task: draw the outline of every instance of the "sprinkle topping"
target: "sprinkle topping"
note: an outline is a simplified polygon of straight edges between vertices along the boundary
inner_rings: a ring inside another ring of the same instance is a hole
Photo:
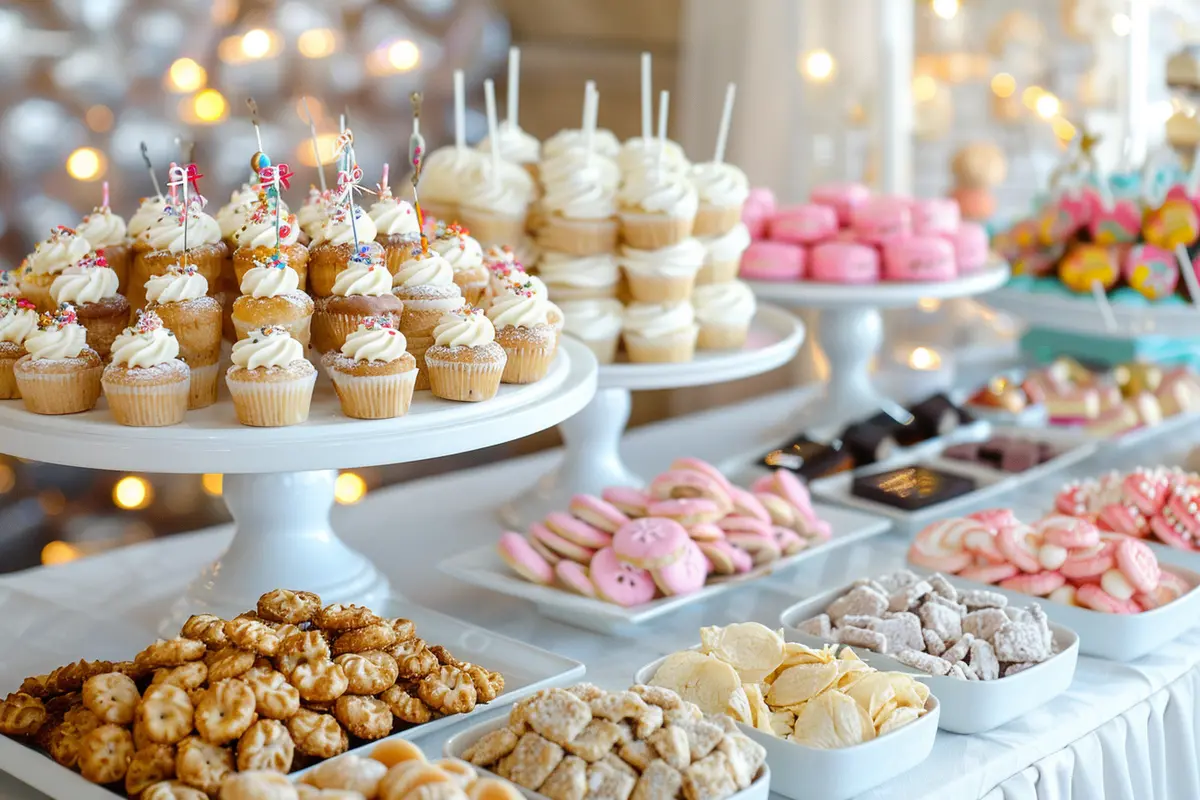
[[[149,334],[156,330],[163,328],[163,322],[157,313],[152,310],[137,310],[137,322],[132,326],[132,330],[138,334]]]
[[[77,324],[77,315],[73,306],[68,303],[62,303],[54,313],[48,312],[43,314],[40,321],[39,326],[43,329],[55,328],[61,330],[70,325]]]
[[[367,316],[359,324],[367,330],[386,330],[394,334],[396,333],[392,320],[386,317]]]

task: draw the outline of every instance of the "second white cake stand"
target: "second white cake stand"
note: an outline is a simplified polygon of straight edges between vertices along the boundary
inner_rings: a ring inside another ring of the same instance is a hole
[[[645,480],[625,466],[618,447],[630,414],[631,392],[681,388],[727,382],[768,372],[790,362],[804,341],[805,330],[802,322],[778,307],[760,304],[744,348],[734,351],[698,351],[693,362],[662,364],[613,363],[599,366],[598,391],[584,410],[559,425],[565,448],[560,466],[543,477],[536,486],[513,499],[499,510],[502,522],[520,531],[555,510],[565,510],[573,494],[598,494],[608,486],[642,486]]]
[[[210,408],[189,412],[182,424],[164,428],[131,428],[116,424],[102,399],[95,411],[58,417],[30,414],[20,401],[0,401],[0,452],[23,458],[71,466],[112,470],[193,474],[225,473],[223,496],[235,522],[235,534],[227,550],[192,582],[162,624],[166,630],[191,613],[209,612],[229,617],[252,607],[262,592],[279,587],[312,590],[328,602],[380,603],[388,593],[388,580],[367,558],[345,545],[332,529],[330,519],[337,470],[409,462],[471,451],[514,440],[558,424],[584,408],[595,394],[597,363],[588,348],[565,337],[546,378],[528,386],[503,386],[493,400],[471,404],[439,400],[426,391],[417,393],[408,414],[398,419],[365,421],[344,417],[330,383],[319,380],[307,423],[285,428],[250,428],[239,424],[227,395]],[[403,535],[404,519],[397,519],[379,535]]]

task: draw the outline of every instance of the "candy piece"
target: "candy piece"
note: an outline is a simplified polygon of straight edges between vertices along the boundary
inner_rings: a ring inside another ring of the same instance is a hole
[[[576,593],[591,598],[596,598],[595,588],[590,580],[588,568],[573,561],[560,561],[554,568],[555,574],[560,582],[567,588]]]
[[[1041,542],[1041,538],[1032,527],[1024,525],[1002,529],[996,536],[996,543],[999,550],[1010,562],[1026,573],[1036,573],[1042,569],[1038,559]]]
[[[1002,564],[976,565],[966,567],[956,573],[962,578],[982,583],[995,584],[1017,575],[1020,571],[1015,565],[1004,563]]]
[[[976,638],[972,641],[970,648],[970,664],[972,669],[978,676],[980,680],[994,680],[1000,677],[1000,666],[994,649],[990,642]]]
[[[648,602],[653,599],[656,593],[656,587],[652,575],[647,571],[619,559],[614,549],[610,547],[601,549],[592,558],[589,569],[589,576],[596,590],[597,596],[624,607],[629,607]]]
[[[1104,246],[1123,244],[1129,244],[1136,241],[1141,233],[1142,215],[1137,205],[1128,200],[1117,200],[1111,208],[1101,206],[1094,209],[1089,228],[1093,241]]]
[[[953,602],[959,602],[959,593],[956,588],[947,581],[945,577],[939,574],[935,574],[929,578],[928,582],[933,592],[942,597]]]
[[[1047,570],[1038,573],[1019,575],[1000,582],[1001,587],[1007,589],[1037,596],[1045,596],[1065,584],[1066,579],[1061,572]]]
[[[1103,542],[1095,546],[1071,552],[1068,558],[1059,571],[1064,577],[1072,580],[1079,580],[1096,579],[1115,565],[1114,553],[1115,545]]]
[[[1010,621],[1004,611],[998,608],[990,608],[968,613],[962,620],[962,630],[964,634],[970,633],[976,638],[986,640],[992,640],[996,632]]]
[[[967,657],[971,645],[974,641],[974,635],[967,633],[963,633],[960,638],[943,653],[941,657],[948,662],[952,664],[962,660]]]
[[[830,617],[823,613],[802,622],[797,626],[797,630],[812,636],[828,640],[832,639],[833,633]]]
[[[1111,503],[1101,509],[1097,521],[1098,525],[1127,536],[1142,537],[1147,536],[1150,531],[1150,526],[1145,516],[1132,504]]]
[[[1166,251],[1173,252],[1178,245],[1189,247],[1195,243],[1200,233],[1200,223],[1195,206],[1186,198],[1176,197],[1168,197],[1160,207],[1149,212],[1144,219],[1142,230],[1147,242]]]
[[[553,512],[546,517],[544,524],[548,529],[564,539],[582,547],[593,550],[608,546],[611,542],[611,534],[601,530],[565,512]]]
[[[959,600],[969,609],[1004,608],[1009,604],[1006,596],[996,592],[985,590],[968,590],[960,593]]]
[[[836,630],[836,638],[839,643],[851,646],[867,648],[876,652],[888,653],[888,643],[885,634],[863,628],[843,627]]]
[[[623,525],[613,536],[612,550],[621,559],[643,569],[661,568],[672,563],[680,558],[686,545],[691,541],[685,528],[672,520],[653,518],[642,518]]]
[[[651,571],[653,579],[660,590],[666,595],[683,595],[699,591],[705,584],[708,571],[708,562],[698,545],[689,540],[685,546],[683,556],[671,564]]]
[[[603,490],[602,499],[611,504],[623,513],[630,517],[640,517],[645,515],[647,506],[650,501],[649,495],[637,489],[626,487],[610,487]]]
[[[961,621],[961,615],[952,609],[936,602],[927,602],[919,608],[917,613],[923,626],[934,631],[944,641],[956,641],[962,636]]]
[[[647,515],[653,517],[659,517],[673,520],[687,528],[700,524],[718,522],[724,515],[723,507],[715,501],[703,498],[678,498],[651,502],[647,508]]]
[[[1083,294],[1090,293],[1092,285],[1097,282],[1107,291],[1115,286],[1120,276],[1120,271],[1116,255],[1110,248],[1090,243],[1075,243],[1069,247],[1065,256],[1058,264],[1058,275],[1063,285],[1072,291]]]
[[[1055,515],[1042,519],[1034,524],[1034,530],[1044,538],[1047,543],[1068,549],[1091,547],[1098,543],[1100,539],[1099,534],[1095,526],[1087,520],[1060,515]]]
[[[901,612],[885,619],[874,619],[867,625],[868,629],[876,631],[886,637],[888,649],[882,652],[889,652],[899,649],[921,649],[924,644],[921,621],[917,615],[907,612]]]
[[[922,629],[922,635],[926,653],[935,656],[941,656],[945,651],[946,647],[945,643],[934,631],[927,629]]]
[[[1148,593],[1153,591],[1158,586],[1160,571],[1157,559],[1151,549],[1143,542],[1129,538],[1125,538],[1116,544],[1115,559],[1117,567],[1137,591]]]
[[[1077,587],[1076,600],[1078,604],[1090,609],[1106,613],[1122,614],[1137,613],[1142,609],[1132,600],[1122,601],[1112,596],[1097,584],[1085,584]]]
[[[1145,470],[1134,470],[1124,477],[1121,482],[1121,490],[1123,498],[1134,505],[1138,511],[1147,516],[1158,513],[1165,505],[1171,493],[1171,484],[1165,477],[1152,474]]]
[[[1076,587],[1068,584],[1055,590],[1048,595],[1046,599],[1067,605],[1079,605],[1076,601]]]
[[[1142,244],[1131,247],[1123,260],[1122,274],[1129,286],[1147,299],[1153,301],[1157,301],[1174,294],[1180,279],[1180,270],[1174,253],[1152,244]]]
[[[561,558],[572,560],[581,563],[588,563],[596,551],[591,548],[585,547],[560,536],[541,523],[534,523],[530,527],[528,532],[532,540],[539,543]]]
[[[943,676],[948,674],[951,668],[951,663],[937,656],[913,650],[901,650],[891,655],[897,660],[906,665],[933,675]]]
[[[529,544],[524,537],[512,532],[502,534],[497,545],[500,556],[510,568],[522,577],[532,582],[545,585],[552,581],[554,573],[551,567]]]
[[[1119,601],[1128,601],[1135,595],[1135,588],[1125,577],[1120,570],[1113,569],[1107,571],[1101,576],[1100,585],[1103,590]]]
[[[1042,568],[1046,570],[1057,570],[1065,563],[1068,555],[1068,550],[1064,547],[1053,544],[1044,544],[1040,549],[1038,553],[1038,560]]]
[[[849,615],[866,615],[878,617],[888,608],[888,599],[878,592],[868,587],[861,586],[853,589],[841,597],[831,602],[826,611],[835,624],[839,624],[842,618]]]
[[[920,581],[898,589],[889,596],[888,611],[899,612],[907,611],[911,608],[924,596],[934,590],[928,581]]]
[[[996,656],[1001,662],[1022,661],[1039,662],[1045,660],[1049,654],[1047,645],[1040,627],[1034,623],[1021,623],[1010,621],[994,634],[993,641]]]
[[[577,518],[605,532],[612,534],[622,525],[630,520],[625,513],[609,502],[601,498],[590,495],[579,494],[572,497],[569,506],[569,511]]]

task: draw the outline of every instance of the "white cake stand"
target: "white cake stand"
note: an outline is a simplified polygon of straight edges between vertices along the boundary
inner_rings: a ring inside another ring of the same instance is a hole
[[[1014,288],[1002,288],[990,294],[987,301],[990,306],[1010,314],[1035,327],[1112,339],[1134,339],[1146,336],[1158,336],[1170,338],[1200,338],[1200,310],[1192,305],[1165,305],[1131,306],[1120,303],[1110,303],[1117,328],[1113,330],[1108,327],[1091,295],[1067,296],[1033,292]]]
[[[565,510],[573,494],[598,494],[608,486],[643,486],[644,479],[626,467],[619,454],[619,442],[629,417],[632,391],[673,389],[732,381],[768,372],[790,362],[803,342],[805,329],[798,319],[779,308],[760,304],[744,348],[736,351],[698,351],[693,362],[673,364],[646,364],[618,363],[599,366],[598,391],[584,410],[559,425],[564,441],[564,457],[557,468],[546,475],[532,489],[522,493],[499,510],[502,522],[520,531],[555,510]]]
[[[41,416],[26,411],[21,401],[0,401],[0,451],[16,457],[78,467],[128,471],[194,474],[225,473],[223,497],[235,521],[235,536],[225,552],[196,578],[172,608],[164,628],[191,613],[209,612],[229,616],[253,607],[260,593],[278,587],[312,590],[328,602],[379,603],[388,593],[388,580],[368,559],[346,546],[330,527],[337,469],[404,463],[471,451],[514,440],[560,423],[586,406],[596,390],[597,363],[587,347],[565,337],[545,379],[526,386],[502,386],[494,400],[471,404],[439,400],[427,392],[418,392],[407,416],[391,420],[363,421],[344,417],[330,383],[319,380],[307,423],[285,428],[252,428],[239,425],[227,396],[207,409],[189,412],[183,423],[167,428],[129,428],[115,423],[102,400],[92,412],[61,417]],[[380,536],[404,535],[404,519],[381,523]]]
[[[848,419],[869,416],[879,411],[885,399],[875,388],[870,375],[871,364],[882,343],[883,334],[882,309],[914,307],[924,298],[943,300],[977,295],[992,291],[1006,282],[1009,275],[1008,264],[998,259],[982,271],[953,281],[912,283],[889,282],[870,285],[853,285],[804,281],[780,283],[756,281],[747,282],[759,299],[776,302],[789,308],[819,310],[818,343],[824,352],[830,368],[829,381],[820,395],[803,408],[797,418],[788,424],[789,430],[840,424]]]

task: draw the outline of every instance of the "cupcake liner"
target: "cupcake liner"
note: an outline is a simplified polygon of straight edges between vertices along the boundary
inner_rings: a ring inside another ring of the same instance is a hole
[[[661,214],[629,213],[623,212],[619,214],[621,239],[631,247],[644,250],[657,250],[675,244],[692,235],[693,221],[692,217],[676,218]]]
[[[193,300],[155,304],[152,308],[161,318],[165,327],[174,333],[179,344],[180,358],[190,365],[204,365],[214,363],[219,356],[222,337],[222,306],[219,298],[197,298]]]
[[[400,373],[381,375],[354,375],[330,368],[328,372],[340,401],[343,413],[349,417],[359,419],[388,419],[405,415],[409,410],[419,370],[414,369]]]
[[[618,281],[606,286],[588,286],[584,287],[553,283],[547,283],[547,290],[551,301],[557,303],[584,300],[614,299],[618,297],[620,282]]]
[[[614,252],[617,246],[619,226],[615,218],[595,220],[575,220],[552,214],[547,217],[537,233],[537,242],[542,249],[580,256],[595,255]]]
[[[740,264],[739,260],[723,261],[705,263],[696,275],[695,284],[702,285],[726,283],[736,279]]]
[[[464,226],[470,230],[473,237],[485,248],[494,245],[514,245],[522,240],[525,232],[526,216],[512,217],[482,211],[475,209],[461,208],[459,216]]]
[[[35,367],[31,369],[24,365],[14,367],[16,381],[26,409],[34,413],[52,415],[72,414],[92,410],[100,396],[103,366],[98,363],[93,366],[67,372],[52,372],[40,370]]]
[[[19,285],[21,296],[35,305],[39,314],[53,311],[56,307],[50,293],[50,288],[56,274],[26,274],[21,277]]]
[[[380,234],[375,240],[383,249],[384,262],[393,277],[401,268],[404,263],[411,258],[414,244],[419,244],[419,239],[413,239],[399,234],[387,235]]]
[[[433,330],[445,311],[437,309],[412,309],[407,301],[405,302],[400,321],[399,330],[411,343],[412,339],[431,338]]]
[[[507,355],[504,361],[453,361],[434,358],[430,359],[427,354],[425,361],[427,374],[434,396],[448,400],[464,402],[476,402],[490,399],[496,395],[507,361]]]
[[[161,427],[176,424],[183,420],[189,405],[190,379],[186,378],[167,383],[134,385],[109,379],[101,379],[110,413],[119,424],[134,427]]]
[[[698,350],[728,350],[741,349],[745,344],[749,329],[749,323],[742,325],[711,325],[701,324],[696,345]]]
[[[620,340],[620,336],[618,332],[609,337],[593,339],[585,339],[578,337],[572,337],[585,345],[593,353],[600,364],[610,364],[615,361]]]
[[[13,399],[17,399],[21,397],[20,390],[13,369],[16,362],[17,358],[6,358],[0,357],[0,400]]]
[[[286,329],[292,337],[298,340],[304,348],[308,348],[311,337],[311,326],[312,314],[297,319],[286,321],[273,320],[262,322],[252,323],[233,316],[232,320],[238,340],[246,339],[252,331],[256,330],[266,325],[277,325]]]
[[[631,363],[677,363],[688,362],[693,359],[698,337],[698,325],[690,329],[666,336],[657,336],[652,338],[626,333],[622,337]]]
[[[355,331],[366,315],[353,313],[332,313],[322,310],[317,310],[312,318],[311,339],[313,348],[322,354],[327,352],[340,350],[349,335]],[[395,322],[396,315],[391,315]],[[384,314],[374,316],[390,316]]]
[[[219,364],[215,360],[213,363],[203,366],[189,366],[190,372],[189,394],[187,406],[189,410],[204,408],[214,404],[218,398],[218,390]]]
[[[307,420],[317,373],[314,368],[309,374],[275,381],[236,380],[227,375],[226,381],[239,422],[243,425],[261,427],[280,427],[302,423]]]
[[[223,241],[194,247],[182,253],[176,253],[168,251],[150,251],[141,255],[142,265],[141,282],[131,281],[130,293],[137,293],[138,302],[134,303],[133,296],[129,298],[132,308],[137,309],[143,307],[145,303],[144,281],[153,276],[166,274],[170,266],[185,263],[194,267],[207,281],[210,292],[214,291],[220,277],[225,261],[228,257],[228,250]]]
[[[118,278],[118,292],[123,295],[127,293],[130,277],[130,273],[133,257],[132,247],[127,242],[114,245],[110,245],[103,248],[105,258],[110,269],[114,271]]]
[[[100,315],[92,315],[92,310],[81,306],[77,308],[79,324],[86,330],[86,343],[104,360],[108,360],[113,342],[129,324],[130,310],[128,306],[123,303],[112,306],[111,310],[118,313],[100,312]]]
[[[316,246],[309,252],[307,262],[307,284],[309,293],[315,298],[330,296],[337,276],[346,266],[350,257],[354,255],[354,244],[335,245],[323,243]]]
[[[414,336],[410,338],[406,336],[406,351],[413,356],[417,364],[418,370],[415,386],[415,391],[423,391],[431,388],[431,384],[425,358],[427,350],[435,344],[432,336]]]
[[[236,284],[239,288],[246,273],[260,262],[270,258],[275,251],[273,247],[260,246],[255,248],[239,247],[232,254],[232,266]],[[309,251],[302,245],[295,243],[280,248],[286,259],[288,266],[298,274],[298,289],[305,292],[308,280],[308,271]],[[216,285],[210,282],[210,286]]]
[[[623,269],[627,278],[630,295],[634,301],[657,304],[682,302],[690,299],[695,283],[695,273],[678,276],[642,275]]]
[[[531,328],[507,326],[496,331],[496,341],[505,351],[507,358],[501,380],[507,384],[525,384],[535,382],[544,377],[554,357],[557,347],[555,330],[547,324]]]
[[[742,203],[734,206],[723,207],[701,204],[696,215],[692,235],[707,237],[723,235],[733,229],[741,221]]]
[[[481,265],[473,269],[455,270],[453,276],[454,283],[459,289],[467,305],[478,306],[486,294],[490,281],[490,275],[486,268]]]

